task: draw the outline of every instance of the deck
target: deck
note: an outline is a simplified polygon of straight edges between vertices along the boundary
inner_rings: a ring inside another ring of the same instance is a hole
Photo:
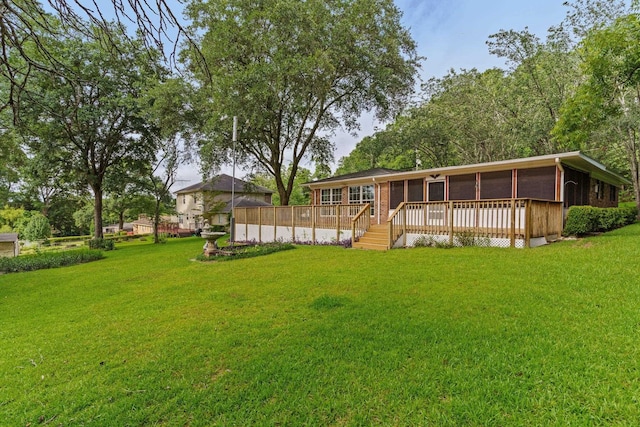
[[[336,205],[235,208],[235,238],[239,241],[255,241],[259,242],[288,241],[313,244],[350,242],[353,247],[367,247],[371,249],[386,249],[410,246],[421,236],[431,236],[455,244],[455,238],[463,233],[487,239],[491,246],[531,247],[561,234],[563,223],[562,202],[531,199],[501,199],[497,200],[428,202],[403,202],[391,213],[387,221],[377,225],[372,224],[369,205]]]

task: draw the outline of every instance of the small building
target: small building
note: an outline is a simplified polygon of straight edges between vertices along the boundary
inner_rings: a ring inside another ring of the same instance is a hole
[[[15,257],[19,255],[20,249],[19,241],[17,233],[0,233],[0,257]]]
[[[228,225],[231,206],[271,206],[273,191],[261,186],[252,184],[225,174],[221,174],[207,181],[198,183],[176,191],[176,209],[178,216],[178,222],[181,229],[197,230],[203,227],[206,218],[210,225]]]
[[[410,245],[421,236],[452,241],[461,233],[470,233],[487,238],[490,245],[523,247],[542,244],[562,233],[565,210],[574,205],[589,205],[599,207],[617,207],[620,187],[630,182],[598,162],[579,152],[564,153],[476,164],[407,171],[376,169],[322,179],[305,184],[311,191],[312,206],[287,208],[280,212],[238,210],[236,217],[237,237],[249,240],[277,239],[318,242],[351,240],[355,246],[385,249]]]

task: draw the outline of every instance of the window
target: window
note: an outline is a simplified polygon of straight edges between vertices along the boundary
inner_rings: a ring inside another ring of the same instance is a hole
[[[449,200],[476,200],[476,174],[469,174],[465,175],[449,176]]]
[[[617,187],[610,185],[609,188],[610,188],[609,199],[612,202],[616,202],[617,200]]]
[[[409,180],[407,183],[408,187],[407,202],[422,202],[424,199],[424,187],[423,189],[424,179],[417,179],[415,180]]]
[[[184,194],[183,193],[182,202],[183,205],[186,204],[186,195]]]
[[[435,182],[428,182],[428,201],[445,201],[445,181],[437,181]]]
[[[517,198],[530,198],[548,200],[555,200],[556,184],[556,166],[527,169],[517,169]]]
[[[400,203],[404,201],[404,181],[394,181],[390,183],[390,201],[389,208],[394,209],[398,207]]]
[[[481,173],[480,180],[480,199],[504,199],[512,197],[512,170],[507,171],[487,172]]]
[[[372,217],[375,213],[374,204],[374,185],[366,185],[364,186],[355,186],[349,187],[349,204],[363,204],[370,203],[370,214]]]
[[[604,199],[604,184],[601,180],[596,180],[595,182],[594,191],[598,200],[600,200]]]
[[[321,189],[321,205],[333,205],[342,203],[342,192],[341,188],[334,188],[330,189]]]

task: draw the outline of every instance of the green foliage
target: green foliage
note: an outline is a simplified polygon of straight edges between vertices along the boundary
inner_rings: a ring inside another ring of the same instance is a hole
[[[38,213],[39,214],[32,215],[22,233],[22,238],[31,241],[35,241],[47,238],[51,236],[51,227],[48,219],[42,215]]]
[[[72,250],[74,251],[53,252],[49,252],[33,255],[27,255],[10,258],[0,257],[0,272],[10,273],[15,272],[23,272],[44,269],[48,269],[79,264],[102,259],[104,257],[102,252],[93,250]]]
[[[638,211],[637,207],[600,208],[589,206],[571,206],[568,211],[563,235],[584,235],[593,232],[607,231],[622,227],[631,224],[637,220]]]
[[[225,247],[222,254],[209,257],[207,257],[201,254],[196,258],[201,261],[209,261],[213,260],[218,261],[227,261],[239,259],[252,258],[284,251],[294,249],[294,245],[290,243],[273,242],[255,245],[249,245],[229,246]]]
[[[109,251],[115,249],[115,244],[113,239],[97,238],[92,239],[88,240],[88,245],[90,249],[96,249]]]
[[[374,111],[379,119],[388,119],[401,110],[412,93],[420,60],[408,30],[401,25],[401,13],[391,0],[360,0],[341,2],[282,0],[266,0],[258,4],[241,0],[190,2],[186,12],[193,20],[192,30],[201,42],[199,49],[185,52],[185,59],[201,87],[192,104],[201,111],[207,138],[201,146],[200,156],[206,169],[230,161],[233,154],[237,154],[239,161],[274,176],[282,205],[288,205],[298,169],[304,159],[325,165],[333,160],[334,144],[329,137],[340,127],[350,130],[357,129],[357,118],[363,111]],[[232,128],[230,116],[237,116],[239,120],[238,140],[234,151],[230,133]],[[284,174],[288,162],[292,168],[288,179]]]

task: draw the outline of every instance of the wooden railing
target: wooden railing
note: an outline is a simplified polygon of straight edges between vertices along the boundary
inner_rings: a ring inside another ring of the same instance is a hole
[[[404,247],[408,234],[448,236],[449,243],[453,245],[455,235],[461,233],[470,233],[475,236],[488,238],[509,239],[509,245],[514,247],[517,239],[524,240],[524,245],[529,247],[531,238],[562,234],[562,202],[528,199],[500,199],[498,200],[429,202],[409,202],[401,203],[388,219],[390,246],[401,238]]]
[[[360,213],[368,205],[358,204],[344,205],[292,206],[257,207],[235,207],[234,212],[236,231],[241,227],[245,227],[244,236],[250,236],[249,227],[254,225],[258,234],[246,240],[269,241],[274,241],[282,239],[292,241],[307,241],[313,243],[326,240],[317,235],[321,231],[326,234],[327,230],[334,235],[330,239],[339,242],[343,240],[343,234],[350,232],[353,228],[352,219]],[[361,225],[357,225],[355,229],[360,230]],[[301,228],[304,232],[298,232]]]
[[[371,217],[371,207],[368,202],[351,220],[351,225],[352,229],[351,238],[352,244],[358,240],[370,227]]]

